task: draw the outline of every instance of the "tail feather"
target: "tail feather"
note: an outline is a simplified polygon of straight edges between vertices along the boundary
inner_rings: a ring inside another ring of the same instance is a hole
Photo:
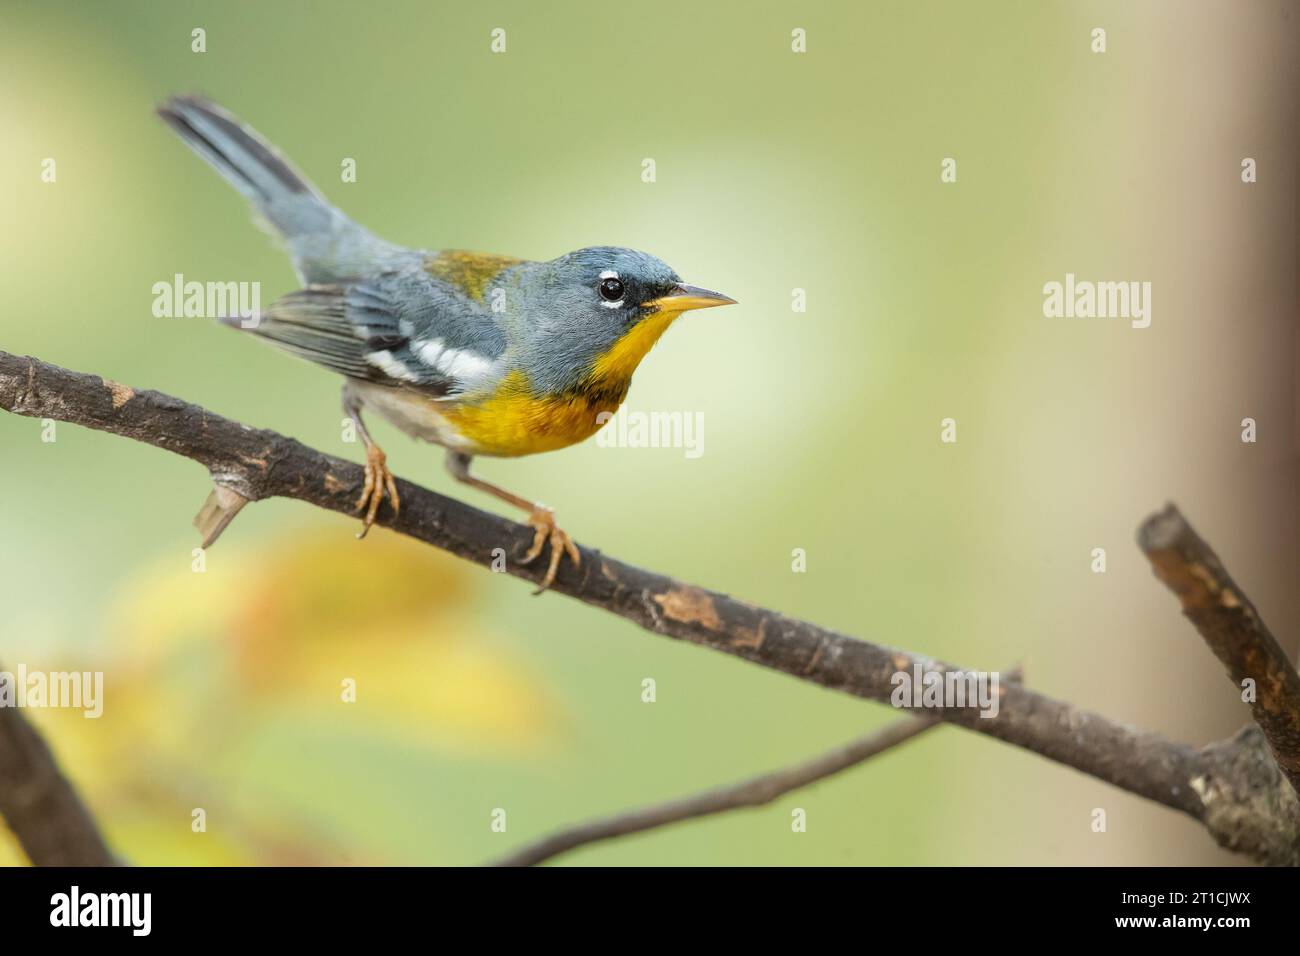
[[[201,97],[191,95],[172,97],[156,111],[192,148],[206,159],[234,185],[252,199],[269,202],[286,193],[306,193],[321,201],[325,201],[317,189],[282,156],[253,130],[216,104]]]
[[[262,137],[219,106],[203,98],[191,95],[173,97],[156,109],[160,116],[196,152],[252,203],[258,218],[283,238],[300,278],[307,283],[321,283],[388,270],[420,266],[428,255],[381,240],[329,204],[319,191]]]
[[[201,97],[190,95],[173,97],[157,108],[158,114],[194,152],[204,159],[253,204],[264,219],[277,231],[290,240],[329,228],[334,211],[316,188],[267,142],[253,130],[216,104]]]

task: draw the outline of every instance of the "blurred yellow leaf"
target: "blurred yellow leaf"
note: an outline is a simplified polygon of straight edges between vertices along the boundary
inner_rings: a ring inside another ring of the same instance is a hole
[[[552,745],[560,722],[535,669],[516,662],[509,648],[485,629],[475,613],[473,594],[483,573],[419,543],[376,529],[364,543],[334,529],[294,534],[257,548],[224,548],[207,555],[202,572],[173,557],[145,568],[125,586],[106,615],[103,716],[92,720],[73,710],[48,710],[33,714],[117,846],[127,847],[139,862],[201,864],[346,862],[343,850],[309,826],[293,792],[249,767],[251,753],[293,746],[294,726],[317,732],[382,737],[425,751],[478,758],[495,753],[538,755]],[[190,833],[190,815],[195,807],[219,808],[220,826],[204,834]],[[0,860],[21,858],[15,846],[0,841]],[[39,664],[57,670],[68,663],[51,660]]]

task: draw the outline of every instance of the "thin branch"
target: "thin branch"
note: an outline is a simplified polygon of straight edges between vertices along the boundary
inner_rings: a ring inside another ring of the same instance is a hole
[[[68,780],[61,772],[49,747],[16,706],[0,706],[0,813],[32,863],[39,866],[108,866],[116,863],[93,819]]]
[[[784,795],[849,769],[916,737],[941,724],[936,718],[916,717],[898,720],[880,729],[804,762],[756,776],[737,783],[584,823],[562,830],[513,852],[490,864],[499,867],[532,866],[588,844],[658,828],[687,820],[734,810],[765,805]],[[1023,678],[1022,668],[1017,667],[1001,674],[1006,680],[1019,683]]]
[[[769,803],[781,796],[848,769],[939,726],[939,720],[932,718],[905,718],[894,722],[880,730],[802,763],[704,792],[577,825],[553,834],[495,861],[492,866],[509,867],[532,866],[584,845],[662,827],[686,820]]]
[[[1300,674],[1267,627],[1252,603],[1232,580],[1217,555],[1195,531],[1173,504],[1144,522],[1138,534],[1139,544],[1153,565],[1156,575],[1178,596],[1183,609],[1240,690],[1247,679],[1254,683],[1255,696],[1251,704],[1252,716],[1266,738],[1277,762],[1295,790],[1300,794]]]
[[[0,351],[0,407],[20,415],[66,421],[140,441],[198,461],[207,468],[214,483],[253,502],[275,496],[295,498],[349,516],[364,479],[362,468],[267,430],[253,429],[159,392],[144,391]],[[889,702],[898,672],[953,672],[957,668],[923,656],[867,642],[617,561],[594,549],[582,548],[581,568],[564,563],[552,589],[617,615],[650,631],[732,655],[813,683],[870,700]],[[1199,750],[1125,725],[1016,685],[1003,686],[998,717],[984,718],[971,707],[937,708],[930,712],[937,718],[1012,743],[1204,821],[1207,806],[1191,781],[1216,777],[1224,768],[1222,754],[1209,748]],[[383,507],[379,523],[478,564],[491,567],[498,548],[508,556],[507,573],[537,583],[542,569],[517,562],[532,540],[532,530],[399,479],[400,516]],[[1236,840],[1260,860],[1278,852],[1255,834],[1214,834],[1219,841]]]

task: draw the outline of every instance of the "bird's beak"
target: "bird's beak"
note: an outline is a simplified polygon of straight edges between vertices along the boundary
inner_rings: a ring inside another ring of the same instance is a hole
[[[676,312],[736,304],[736,300],[720,293],[689,285],[680,284],[668,295],[646,303],[658,311],[671,311]]]

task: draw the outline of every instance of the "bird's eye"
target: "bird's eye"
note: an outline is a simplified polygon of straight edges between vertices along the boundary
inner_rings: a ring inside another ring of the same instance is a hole
[[[598,288],[600,296],[605,300],[610,302],[614,302],[623,298],[624,294],[624,284],[618,277],[607,277],[602,280]]]

